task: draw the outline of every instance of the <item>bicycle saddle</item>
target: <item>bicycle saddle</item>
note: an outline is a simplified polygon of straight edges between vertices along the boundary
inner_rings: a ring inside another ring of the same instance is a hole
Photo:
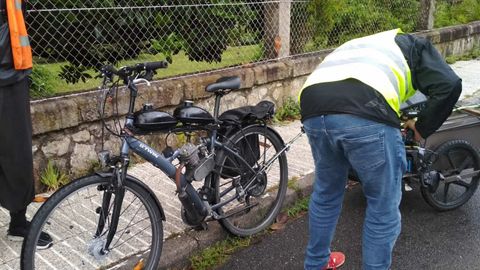
[[[218,90],[235,90],[240,88],[241,82],[239,77],[237,76],[233,76],[231,77],[223,77],[219,79],[214,83],[210,84],[206,87],[206,91],[209,92],[215,92]]]

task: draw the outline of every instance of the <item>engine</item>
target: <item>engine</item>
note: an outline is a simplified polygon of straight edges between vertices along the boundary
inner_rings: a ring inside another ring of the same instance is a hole
[[[207,148],[202,144],[196,146],[191,143],[187,143],[180,148],[180,154],[178,157],[181,163],[185,164],[186,171],[185,174],[187,181],[200,181],[204,179],[214,168],[214,162],[213,155],[208,155]]]

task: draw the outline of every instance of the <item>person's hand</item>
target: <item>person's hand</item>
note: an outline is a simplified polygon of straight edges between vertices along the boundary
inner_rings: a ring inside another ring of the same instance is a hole
[[[414,131],[414,140],[417,142],[419,142],[423,140],[422,136],[420,134],[417,130],[415,126],[416,121],[412,119],[410,119],[405,122],[403,127],[406,128],[410,129]]]

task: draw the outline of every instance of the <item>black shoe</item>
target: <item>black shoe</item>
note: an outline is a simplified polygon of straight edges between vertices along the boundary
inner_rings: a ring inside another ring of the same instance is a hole
[[[7,233],[7,236],[10,241],[23,241],[29,230],[30,226],[30,222],[27,222],[26,226],[24,227],[14,227],[12,228],[10,227]],[[53,245],[53,240],[49,234],[44,232],[41,232],[40,236],[37,243],[37,249],[41,250],[43,249],[47,249]]]

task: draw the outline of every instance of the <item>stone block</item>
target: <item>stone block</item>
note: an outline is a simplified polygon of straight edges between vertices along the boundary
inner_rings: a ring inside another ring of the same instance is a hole
[[[95,149],[95,144],[75,144],[71,157],[70,163],[72,172],[77,175],[83,173],[90,168],[93,162],[98,161],[97,155]]]
[[[85,142],[89,141],[91,136],[89,132],[86,130],[82,130],[72,135],[72,138],[74,142]]]
[[[64,155],[68,153],[70,145],[71,139],[67,136],[63,138],[64,139],[51,141],[47,143],[42,147],[42,151],[47,158],[54,157],[59,157]]]
[[[47,132],[54,131],[76,126],[80,124],[81,120],[79,112],[75,102],[67,97],[49,99],[36,102],[32,102],[31,106],[32,126],[34,135],[42,134]]]
[[[273,63],[269,63],[262,65],[255,66],[253,69],[255,74],[255,85],[260,85],[288,78],[291,76],[291,68],[284,63],[280,62],[275,62]]]

